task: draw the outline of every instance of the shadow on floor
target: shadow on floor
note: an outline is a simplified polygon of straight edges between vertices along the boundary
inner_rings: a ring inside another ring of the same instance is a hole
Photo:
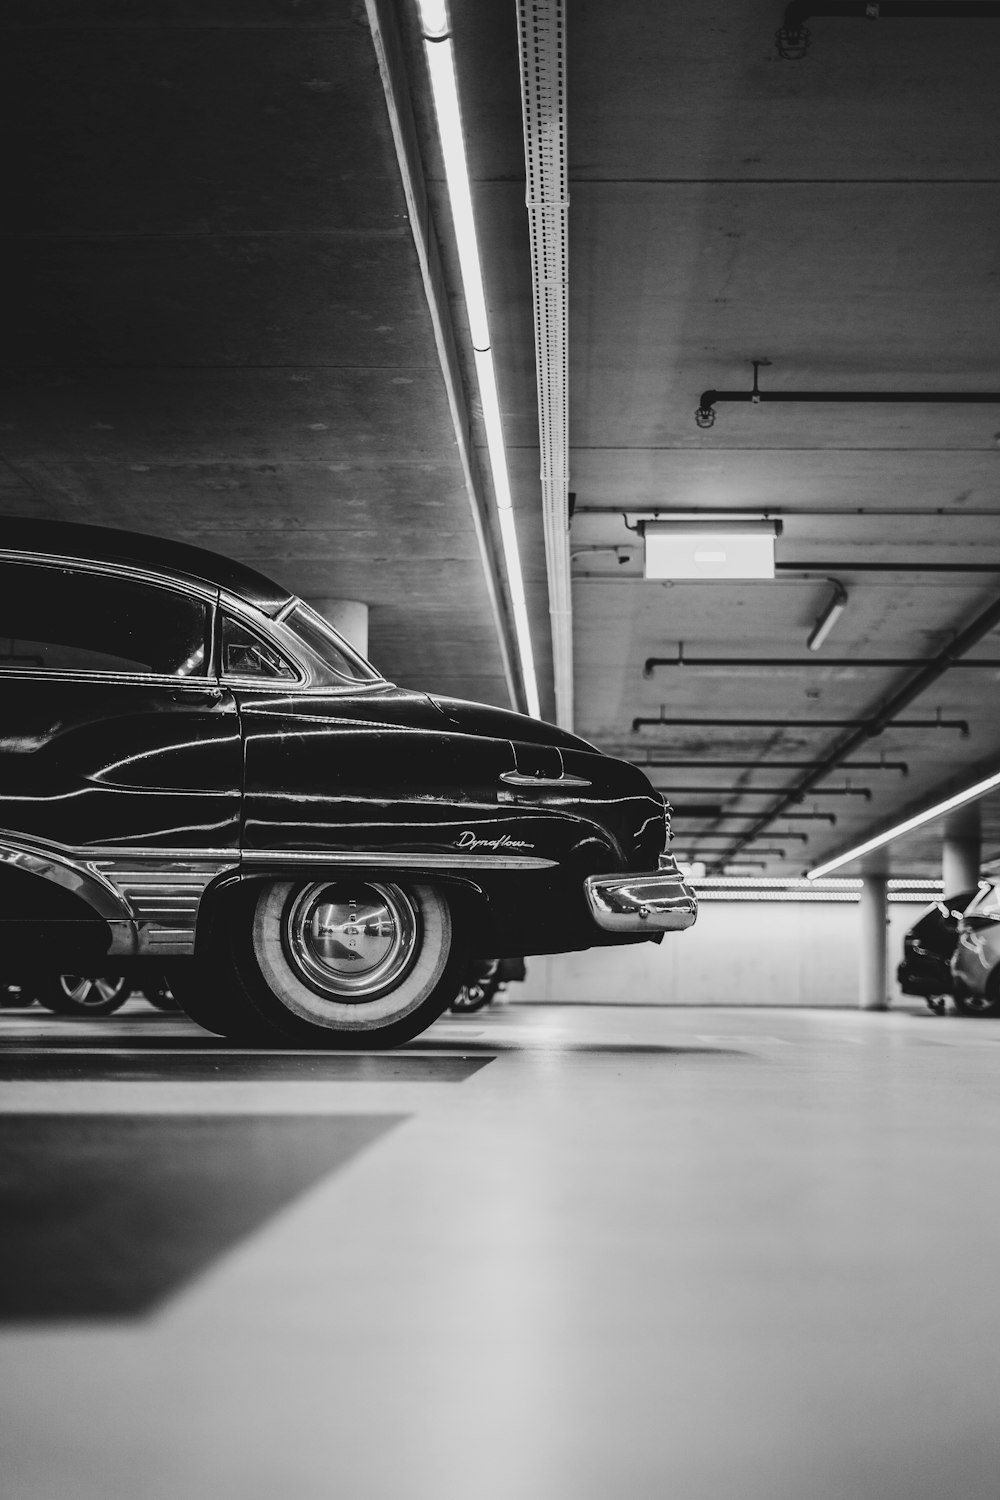
[[[132,1318],[146,1313],[322,1178],[341,1167],[396,1126],[406,1115],[296,1116],[156,1116],[19,1114],[0,1117],[0,1323]]]

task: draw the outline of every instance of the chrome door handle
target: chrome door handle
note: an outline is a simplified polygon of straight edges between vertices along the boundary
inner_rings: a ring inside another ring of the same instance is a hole
[[[527,774],[515,771],[509,771],[500,774],[499,780],[511,786],[530,788],[548,787],[561,788],[586,788],[593,784],[588,780],[570,775],[551,776]]]

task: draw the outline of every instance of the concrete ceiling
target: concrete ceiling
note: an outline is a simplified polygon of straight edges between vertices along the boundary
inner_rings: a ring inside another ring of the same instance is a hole
[[[751,789],[792,786],[800,774],[781,763],[822,758],[845,733],[815,721],[868,719],[912,672],[823,665],[824,657],[929,659],[1000,595],[1000,405],[721,405],[709,431],[693,421],[703,388],[748,389],[757,358],[764,389],[997,390],[1000,147],[994,121],[1000,22],[813,20],[807,58],[781,61],[773,41],[784,8],[773,0],[679,7],[652,0],[574,1],[569,9],[571,532],[577,732],[620,754],[699,762],[654,774],[679,806],[714,804],[740,815],[769,808]],[[342,0],[37,0],[5,12],[4,93],[12,112],[5,299],[3,511],[97,521],[192,539],[257,564],[301,594],[368,601],[371,657],[395,680],[501,703],[509,700],[498,636],[364,6]],[[452,1],[453,19],[513,484],[545,713],[552,703],[514,0]],[[801,810],[835,813],[838,823],[778,821],[741,854],[772,873],[795,874],[909,807],[1000,765],[999,671],[954,668],[905,710],[905,719],[967,720],[970,731],[890,727],[850,759],[907,763],[900,771],[836,771],[819,787],[868,786],[873,798],[808,796]],[[640,538],[624,522],[654,509],[766,510],[783,516],[775,583],[665,585],[642,580]],[[394,15],[465,387],[473,454],[484,449],[447,212],[412,4],[397,0]],[[716,859],[748,822],[677,819],[679,853]],[[675,655],[681,641],[687,657],[801,657],[801,669],[666,667],[644,677],[646,657]],[[940,828],[893,846],[894,872],[938,873]],[[830,575],[848,589],[848,607],[820,654],[805,651],[806,635],[831,593]],[[1000,805],[986,804],[984,857],[1000,858]],[[775,719],[774,727],[673,725],[675,719]],[[996,630],[971,655],[1000,660]],[[632,730],[632,719],[662,717],[665,726]],[[944,563],[997,571],[928,572]]]

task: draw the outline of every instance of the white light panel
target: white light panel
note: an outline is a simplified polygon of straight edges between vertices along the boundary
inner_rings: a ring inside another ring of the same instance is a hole
[[[723,524],[664,521],[646,521],[643,527],[645,546],[645,577],[656,579],[771,579],[775,577],[774,556],[775,528],[771,522],[727,523]]]

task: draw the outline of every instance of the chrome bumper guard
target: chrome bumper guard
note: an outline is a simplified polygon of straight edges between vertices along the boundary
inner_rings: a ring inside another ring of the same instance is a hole
[[[584,882],[585,895],[591,915],[598,926],[607,931],[619,933],[650,933],[686,930],[697,920],[697,898],[692,888],[685,884],[672,856],[664,854],[660,856],[658,871],[624,874],[590,875]]]

